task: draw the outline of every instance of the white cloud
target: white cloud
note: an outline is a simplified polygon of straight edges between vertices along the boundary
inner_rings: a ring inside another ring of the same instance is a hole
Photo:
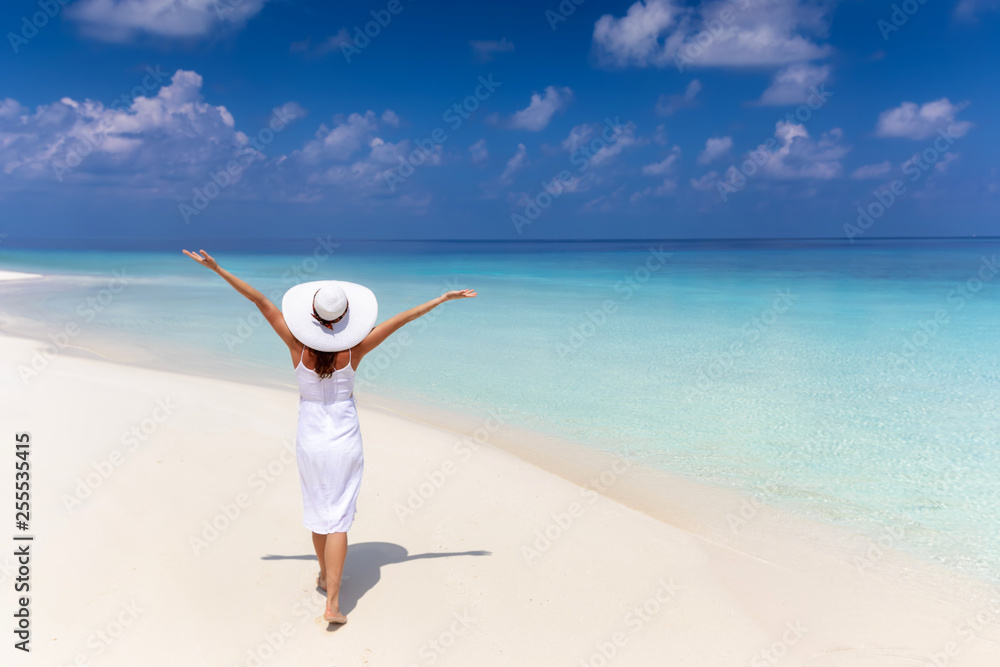
[[[916,153],[909,159],[903,162],[900,168],[905,174],[913,164],[922,172],[929,168],[930,165],[922,153]],[[936,171],[940,173],[945,173],[951,164],[959,159],[959,153],[947,152],[941,155],[936,161],[932,163]]]
[[[935,169],[943,174],[947,170],[950,164],[959,159],[959,154],[951,152],[946,152],[934,165]]]
[[[679,146],[674,146],[670,154],[659,162],[650,164],[643,166],[641,170],[642,174],[647,175],[662,176],[673,172],[675,166],[681,155],[681,150]]]
[[[677,181],[672,176],[681,155],[681,148],[675,145],[668,156],[659,162],[646,165],[642,167],[641,172],[645,175],[662,177],[662,182],[657,186],[651,186],[633,193],[630,197],[630,202],[635,203],[646,197],[656,197],[672,195],[677,191]]]
[[[291,114],[294,119],[305,117],[308,113],[307,110],[302,107],[296,102],[292,101],[285,104],[281,107],[281,111],[285,114]]]
[[[334,153],[323,153],[321,162],[306,160],[303,151],[295,151],[288,158],[288,171],[284,174],[287,191],[294,194],[309,193],[312,199],[321,199],[325,189],[334,188],[345,197],[352,199],[384,198],[390,192],[400,191],[400,205],[404,205],[402,198],[409,195],[409,201],[419,201],[422,195],[405,191],[397,185],[397,190],[390,190],[387,174],[397,172],[403,158],[418,168],[443,165],[443,149],[439,144],[429,151],[420,148],[405,140],[396,143],[388,142],[379,137],[372,137],[366,145],[367,152],[363,151],[350,161],[344,162]]]
[[[484,62],[491,61],[496,53],[510,52],[514,50],[514,45],[505,38],[503,38],[499,41],[491,40],[473,40],[469,42],[478,60]]]
[[[316,138],[306,143],[301,150],[300,158],[307,163],[317,163],[325,159],[342,161],[348,159],[363,146],[369,144],[377,128],[377,122],[374,112],[370,110],[364,114],[352,113],[347,118],[337,117],[333,129],[322,123],[315,134]]]
[[[869,179],[877,179],[887,174],[892,170],[892,165],[888,160],[881,163],[861,166],[851,174],[851,178],[860,180]]]
[[[782,121],[776,124],[775,136],[778,140],[778,145],[761,168],[763,173],[775,179],[785,180],[798,179],[831,179],[840,176],[842,168],[841,159],[851,150],[841,143],[843,136],[842,130],[835,128],[821,136],[819,140],[812,140],[803,125]]]
[[[609,213],[616,211],[620,206],[621,199],[626,189],[626,185],[622,185],[608,195],[600,195],[585,203],[581,208],[582,212],[590,213],[594,212]]]
[[[676,50],[684,36],[676,32],[666,37],[667,47],[660,42],[660,36],[672,27],[676,27],[685,11],[682,7],[675,6],[671,0],[640,0],[629,7],[624,17],[616,18],[609,14],[601,16],[595,24],[593,35],[594,45],[602,62],[621,67],[632,65],[643,66],[654,64],[660,66],[669,61],[668,51]]]
[[[526,149],[523,143],[519,143],[515,154],[509,159],[503,172],[500,178],[501,181],[508,183],[511,181],[513,174],[523,168],[527,163],[527,156]]]
[[[621,153],[626,148],[648,144],[648,139],[637,137],[635,133],[636,125],[630,122],[613,128],[607,124],[582,124],[574,127],[566,139],[561,142],[561,147],[573,154],[574,158],[581,156],[586,159],[589,166],[596,166],[607,162]],[[607,135],[609,130],[618,130],[616,134]]]
[[[418,191],[407,179],[416,170],[442,165],[445,161],[443,147],[429,139],[425,142],[400,141],[395,143],[378,136],[380,130],[393,126],[389,121],[399,121],[396,113],[386,110],[378,119],[372,110],[362,113],[335,116],[332,128],[322,123],[312,139],[284,159],[280,175],[283,188],[278,195],[291,200],[304,197],[309,201],[319,201],[331,190],[336,192],[338,201],[361,203],[368,205],[379,204],[390,198],[400,207],[423,210],[430,201],[425,192]]]
[[[652,139],[656,144],[665,146],[668,143],[666,130],[664,125],[658,125],[655,129]]]
[[[0,119],[5,118],[13,118],[22,114],[28,111],[15,100],[10,98],[0,100]]]
[[[131,99],[125,104],[117,102],[111,108],[92,100],[77,101],[67,97],[31,111],[12,100],[0,102],[0,179],[55,180],[137,189],[144,188],[155,194],[172,194],[204,181],[210,169],[224,169],[228,161],[239,158],[244,162],[262,159],[263,155],[249,144],[247,135],[235,128],[234,118],[224,106],[214,106],[202,101],[202,77],[195,72],[179,70],[170,77],[162,75],[165,84],[153,95]],[[298,104],[291,102],[280,107],[287,122],[306,114]],[[267,124],[253,129],[254,136]]]
[[[800,63],[783,69],[776,74],[771,84],[764,92],[758,103],[762,105],[791,105],[805,103],[813,94],[813,88],[821,85],[826,82],[830,74],[830,67],[826,65],[818,66]]]
[[[973,22],[978,20],[980,14],[991,11],[1000,10],[1000,0],[961,0],[957,3],[954,12],[956,19],[963,21]]]
[[[429,145],[405,140],[394,143],[377,135],[386,126],[394,127],[400,121],[395,112],[386,109],[378,120],[374,111],[335,116],[333,127],[321,124],[314,137],[288,156],[284,176],[288,191],[294,193],[305,191],[315,200],[322,197],[322,190],[336,188],[339,195],[352,200],[374,202],[385,199],[388,194],[397,193],[398,206],[421,208],[418,203],[430,203],[424,193],[416,192],[403,185],[413,170],[444,165],[444,148],[427,139]],[[390,181],[391,175],[404,180]]]
[[[340,49],[344,46],[353,45],[353,41],[346,28],[341,28],[337,33],[328,37],[317,45],[313,46],[311,42],[311,38],[307,38],[303,41],[291,43],[290,52],[294,53],[299,52],[314,56],[321,56],[336,50]]]
[[[719,180],[717,172],[713,170],[705,174],[701,177],[697,179],[692,178],[690,181],[690,185],[694,190],[704,192],[710,191],[716,189]]]
[[[561,142],[561,146],[566,150],[572,153],[576,151],[581,146],[585,144],[590,140],[594,133],[594,129],[592,125],[588,124],[581,124],[574,127],[566,139]]]
[[[641,191],[637,191],[630,196],[630,202],[635,203],[646,197],[653,197],[668,196],[674,194],[677,188],[677,181],[666,177],[661,184],[655,187],[648,187]]]
[[[601,179],[595,177],[592,173],[580,175],[572,175],[566,180],[557,179],[558,186],[562,195],[583,193],[592,190],[594,186],[600,183]],[[535,189],[531,191],[519,191],[506,193],[505,199],[510,206],[517,207],[523,207],[533,202],[540,190]],[[550,187],[554,190],[556,186],[549,182]],[[534,187],[540,187],[540,184]]]
[[[323,124],[301,148],[284,155],[277,153],[264,131],[275,137],[287,124],[307,114],[298,103],[288,102],[244,132],[238,129],[234,118],[225,107],[211,105],[202,99],[202,78],[197,73],[179,70],[171,77],[163,75],[165,85],[153,94],[108,107],[94,101],[66,98],[31,110],[12,100],[0,100],[0,190],[43,188],[60,177],[57,167],[65,162],[71,169],[63,174],[63,186],[80,184],[115,197],[136,194],[158,199],[190,200],[193,188],[204,186],[214,174],[224,173],[233,160],[243,168],[231,181],[241,186],[228,188],[227,195],[281,201],[314,202],[332,198],[338,203],[375,205],[387,202],[419,211],[430,199],[413,185],[392,194],[385,173],[399,167],[401,158],[422,168],[444,164],[444,152],[441,144],[424,149],[409,141],[389,142],[376,134],[397,118],[390,110],[377,117],[373,111],[336,116],[331,124]],[[84,155],[74,165],[71,155]]]
[[[748,174],[759,173],[764,177],[776,180],[827,180],[840,177],[842,169],[841,159],[851,150],[842,143],[843,131],[836,127],[816,140],[810,137],[804,126],[791,122],[780,121],[776,124],[775,139],[749,153],[748,159],[742,162],[741,169],[748,162],[758,165],[753,172],[746,171],[742,174],[735,164],[726,170],[724,180],[729,183],[741,182]],[[706,192],[718,183],[716,172],[710,172],[700,178],[691,180],[691,187]]]
[[[571,88],[565,87],[558,89],[550,85],[544,89],[544,96],[533,93],[528,107],[515,113],[510,120],[510,127],[517,129],[523,129],[533,131],[540,131],[546,127],[555,113],[565,108],[572,98]]]
[[[684,93],[669,96],[665,95],[661,95],[656,104],[655,111],[658,115],[670,115],[681,109],[695,106],[698,93],[702,90],[702,85],[699,80],[693,79],[687,86]]]
[[[705,165],[724,155],[730,151],[733,145],[733,142],[730,136],[726,136],[719,138],[709,138],[706,142],[706,147],[697,159],[698,164]]]
[[[473,164],[483,164],[488,160],[489,154],[485,139],[481,139],[469,147],[470,159]]]
[[[592,183],[593,175],[591,174],[586,177],[586,181],[583,177],[576,176],[572,176],[568,181],[562,182],[563,192],[570,193],[584,192],[590,189],[590,184]]]
[[[170,38],[190,38],[203,37],[225,28],[241,29],[248,20],[260,12],[268,0],[80,0],[71,4],[65,11],[67,17],[80,23],[82,31],[90,37],[111,42],[126,42],[141,34]]]
[[[829,25],[829,12],[833,2],[822,0],[750,0],[734,3],[729,0],[718,0],[704,3],[695,10],[672,0],[640,0],[633,4],[622,18],[604,14],[595,24],[592,43],[599,63],[614,67],[664,67],[680,63],[681,68],[719,66],[742,67],[781,65],[818,59],[830,55],[830,47],[816,42],[816,38],[825,38]],[[718,20],[724,10],[731,19],[727,22]],[[704,27],[712,20],[717,29],[710,31]]]
[[[620,127],[620,131],[617,136],[603,144],[593,155],[590,159],[590,166],[596,166],[605,163],[621,153],[624,149],[635,146],[640,146],[645,144],[649,141],[635,136],[635,126],[632,122]]]
[[[954,137],[961,137],[971,129],[972,123],[965,121],[956,121],[954,116],[968,105],[963,103],[953,105],[946,97],[919,106],[911,102],[904,102],[898,107],[881,112],[875,134],[882,137],[900,137],[914,139],[925,139],[933,135],[940,129],[947,129]]]
[[[400,158],[408,158],[412,164],[419,166],[438,166],[443,164],[443,147],[439,145],[433,145],[430,150],[414,147],[407,139],[397,143],[387,142],[379,137],[375,137],[368,143],[369,155],[363,160],[381,165],[398,166]],[[419,151],[420,155],[415,155],[414,151]]]
[[[386,124],[392,127],[399,127],[400,120],[397,114],[391,110],[386,109],[381,116],[381,120]]]
[[[399,199],[399,207],[406,209],[410,209],[411,212],[419,214],[427,214],[433,199],[432,194],[428,192],[424,192],[419,194],[404,193]]]
[[[379,165],[375,160],[360,160],[353,164],[342,164],[330,165],[320,170],[305,172],[305,184],[314,188],[315,199],[320,199],[322,190],[331,187],[336,187],[350,191],[351,195],[359,195],[370,194],[385,190],[387,185],[382,172],[391,165]],[[302,188],[294,188],[297,193]]]

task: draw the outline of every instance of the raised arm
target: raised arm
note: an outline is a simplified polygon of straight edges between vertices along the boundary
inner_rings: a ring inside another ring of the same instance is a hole
[[[295,357],[301,349],[301,343],[293,336],[288,328],[280,309],[261,292],[244,281],[221,267],[203,248],[199,254],[183,250],[186,255],[215,272],[224,279],[240,293],[256,305],[275,331],[279,335],[289,348]]]
[[[355,357],[359,359],[369,352],[374,349],[393,333],[406,324],[426,314],[439,305],[449,300],[475,297],[478,293],[471,289],[449,291],[445,294],[394,316],[382,323],[375,326],[365,339],[354,348]]]

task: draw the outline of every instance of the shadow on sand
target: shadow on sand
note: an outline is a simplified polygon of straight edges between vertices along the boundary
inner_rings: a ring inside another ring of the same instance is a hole
[[[381,570],[382,566],[421,559],[461,556],[480,556],[491,555],[490,551],[478,550],[459,552],[434,552],[410,555],[405,547],[394,543],[378,542],[364,542],[349,545],[344,568],[344,573],[339,598],[341,612],[346,615],[352,611],[361,597],[375,586],[381,578]],[[261,560],[317,560],[315,554],[303,555],[264,555]]]

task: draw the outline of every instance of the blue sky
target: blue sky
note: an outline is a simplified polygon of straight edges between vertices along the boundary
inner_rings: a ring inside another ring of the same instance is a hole
[[[0,233],[16,237],[304,237],[322,233],[344,238],[694,238],[994,235],[1000,206],[1000,132],[997,127],[1000,3],[996,0],[934,0],[899,2],[760,0],[690,3],[675,0],[458,3],[400,0],[351,3],[264,0],[39,0],[3,3],[0,86]]]

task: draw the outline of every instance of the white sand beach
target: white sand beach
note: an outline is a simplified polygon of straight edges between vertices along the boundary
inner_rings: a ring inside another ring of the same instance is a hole
[[[301,500],[294,456],[297,393],[140,368],[59,353],[37,374],[21,377],[41,342],[0,335],[5,437],[30,432],[32,472],[31,655],[4,647],[4,665],[250,665],[342,666],[423,665],[743,665],[984,666],[1000,664],[1000,591],[892,551],[892,534],[874,544],[730,493],[644,471],[598,455],[559,468],[558,449],[535,453],[540,467],[493,444],[518,441],[518,433],[490,418],[460,426],[486,440],[394,414],[358,396],[367,465],[346,564],[341,604],[350,621],[340,628],[321,621],[324,598],[314,586],[318,569],[308,532],[301,524]],[[11,614],[12,548],[0,562],[6,614]],[[12,498],[13,473],[0,478],[0,495]]]
[[[0,270],[0,281],[6,281],[30,279],[43,278],[42,274],[20,272],[5,270]]]

